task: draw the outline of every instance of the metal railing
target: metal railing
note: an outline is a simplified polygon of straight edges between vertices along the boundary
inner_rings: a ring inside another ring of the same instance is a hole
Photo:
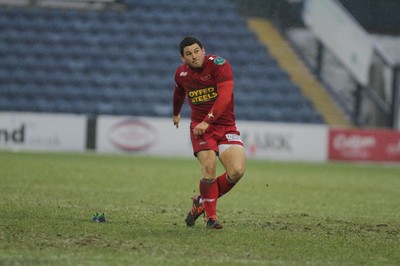
[[[313,72],[318,79],[327,89],[338,104],[356,126],[363,127],[379,127],[396,129],[400,129],[399,112],[400,98],[399,94],[400,88],[400,65],[392,61],[379,46],[379,44],[374,44],[372,62],[369,71],[369,81],[367,85],[362,85],[353,77],[351,73],[325,45],[305,27],[291,27],[290,23],[286,23],[287,16],[277,15],[275,18],[275,22],[291,43],[293,47],[303,59],[306,64]]]

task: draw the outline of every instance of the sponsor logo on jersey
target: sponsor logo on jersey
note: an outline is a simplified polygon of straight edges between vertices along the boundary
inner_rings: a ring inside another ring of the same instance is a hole
[[[210,74],[209,74],[205,76],[201,76],[201,80],[204,81],[206,81],[212,79],[212,75]]]
[[[227,140],[230,141],[237,141],[242,142],[240,135],[234,134],[227,134],[225,135]]]
[[[188,96],[192,104],[199,104],[217,99],[218,95],[218,93],[216,87],[207,87],[205,88],[198,89],[190,91],[189,90]]]
[[[180,77],[185,76],[187,76],[188,72],[180,72]]]
[[[214,59],[214,64],[218,65],[222,65],[226,62],[224,58],[220,57],[218,57]]]

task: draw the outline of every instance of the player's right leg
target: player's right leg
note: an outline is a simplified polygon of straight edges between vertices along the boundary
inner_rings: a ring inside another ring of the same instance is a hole
[[[192,208],[189,212],[185,220],[186,224],[190,226],[194,225],[197,218],[205,211],[207,221],[212,217],[216,218],[216,207],[218,196],[218,185],[215,178],[216,172],[216,152],[211,149],[207,150],[202,150],[196,153],[196,156],[200,164],[203,177],[200,181],[200,196],[196,196],[193,200]],[[201,197],[202,204],[199,202]]]
[[[207,223],[208,224],[217,222],[217,216],[216,209],[218,196],[219,192],[218,185],[216,178],[216,152],[213,150],[204,150],[197,153],[197,157],[199,161],[202,171],[203,177],[200,181],[200,193],[206,217]],[[214,228],[219,229],[223,227],[219,224],[215,226],[208,226],[208,228]]]

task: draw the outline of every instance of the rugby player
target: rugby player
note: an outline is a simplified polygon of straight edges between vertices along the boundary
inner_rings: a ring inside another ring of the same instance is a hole
[[[234,110],[234,79],[230,63],[225,59],[219,56],[206,54],[205,49],[200,41],[196,37],[188,36],[180,42],[180,57],[183,64],[177,68],[174,78],[175,84],[173,95],[173,124],[178,128],[181,117],[180,112],[186,97],[191,109],[190,133],[194,156],[198,159],[202,173],[199,186],[200,194],[193,197],[192,206],[185,220],[187,226],[194,226],[197,218],[205,212],[207,229],[219,229],[223,227],[218,219],[216,208],[218,198],[230,191],[244,175],[246,166],[246,155],[241,137],[236,125]],[[217,176],[216,172],[217,156],[224,167],[225,172]]]

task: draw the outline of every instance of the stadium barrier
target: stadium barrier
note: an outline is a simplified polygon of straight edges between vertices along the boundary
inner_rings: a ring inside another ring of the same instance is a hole
[[[30,113],[0,112],[0,149],[6,149],[16,151],[22,150],[35,151],[74,151],[81,152],[86,150],[86,133],[87,117],[84,115],[62,114],[63,115],[36,113]]]
[[[192,156],[192,152],[189,134],[189,119],[182,119],[178,130],[174,127],[171,119],[150,117],[114,116],[99,116],[94,118],[86,115],[0,112],[0,149],[17,151],[24,150],[32,151],[83,152],[92,149],[99,153],[119,153],[164,156]],[[330,128],[325,125],[295,124],[246,121],[239,120],[237,124],[242,136],[249,158],[282,161],[304,161],[315,162],[338,161],[389,162],[400,162],[400,131],[381,129],[367,129]]]

